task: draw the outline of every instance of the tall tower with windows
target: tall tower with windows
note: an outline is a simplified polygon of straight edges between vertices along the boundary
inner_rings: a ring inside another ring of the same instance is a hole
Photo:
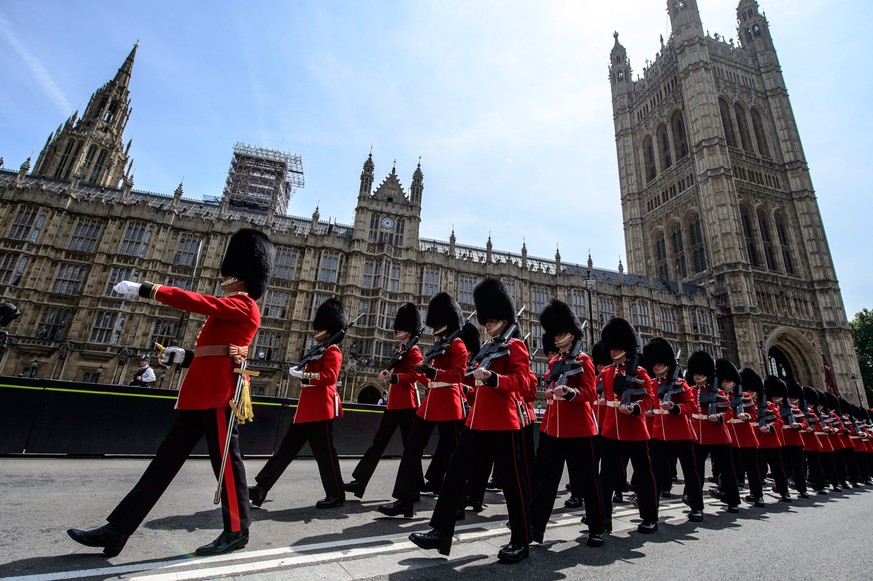
[[[802,145],[767,20],[755,0],[740,0],[737,9],[738,41],[704,33],[696,0],[667,0],[672,32],[655,57],[633,80],[630,60],[616,33],[609,63],[622,205],[629,271],[662,279],[687,281],[705,286],[716,297],[723,355],[743,366],[749,366],[823,388],[826,367],[831,366],[844,398],[858,399],[849,377],[859,373],[842,299]]]
[[[355,237],[365,240],[370,244],[385,244],[396,249],[395,256],[399,257],[402,249],[417,249],[421,217],[421,205],[424,186],[420,162],[414,171],[408,195],[404,190],[396,171],[396,164],[392,168],[390,173],[374,191],[374,163],[371,153],[364,163],[355,213]]]
[[[130,173],[129,150],[132,142],[123,145],[123,133],[131,113],[129,86],[133,64],[138,44],[135,44],[114,78],[98,89],[91,97],[83,115],[79,117],[77,111],[49,137],[35,164],[33,175],[63,180],[78,178],[83,182],[110,187],[118,187],[122,179]]]

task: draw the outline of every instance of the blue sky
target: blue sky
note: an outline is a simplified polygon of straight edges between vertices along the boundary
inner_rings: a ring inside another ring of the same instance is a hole
[[[626,264],[607,67],[614,31],[618,31],[637,75],[670,35],[665,0],[556,1],[528,2],[505,0],[230,2],[133,2],[38,0],[4,0],[0,6],[0,154],[12,168],[42,148],[48,135],[76,109],[83,110],[92,92],[113,76],[136,41],[140,42],[131,85],[133,113],[125,135],[132,143],[137,189],[170,194],[183,179],[186,196],[221,195],[234,144],[239,141],[302,155],[306,184],[291,200],[290,214],[309,217],[318,204],[322,217],[351,225],[362,165],[372,147],[378,183],[390,172],[393,162],[406,188],[420,156],[425,179],[422,236],[447,241],[453,227],[460,243],[484,246],[490,233],[495,248],[519,252],[524,241],[531,255],[552,258],[559,247],[564,262],[585,263],[589,250],[597,266],[616,269],[619,259]],[[870,305],[866,291],[873,283],[864,234],[871,214],[869,156],[872,35],[873,3],[861,0],[759,0],[769,20],[803,142],[849,316]],[[735,38],[736,1],[698,0],[705,30]]]

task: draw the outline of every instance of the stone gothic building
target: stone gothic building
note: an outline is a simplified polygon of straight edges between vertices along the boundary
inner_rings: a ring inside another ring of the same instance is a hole
[[[661,279],[680,280],[704,286],[715,300],[721,350],[736,364],[759,368],[766,360],[767,371],[820,387],[828,366],[843,396],[856,402],[862,394],[853,377],[860,375],[835,270],[798,130],[767,21],[756,0],[741,0],[737,7],[738,43],[704,33],[696,0],[670,0],[666,3],[673,33],[640,77],[632,78],[631,62],[616,33],[609,66],[620,177],[621,197],[629,271]]]
[[[466,315],[473,311],[472,289],[485,275],[500,278],[525,310],[520,324],[533,352],[542,346],[538,314],[553,296],[566,301],[587,325],[586,351],[604,322],[617,315],[632,321],[644,339],[662,335],[685,354],[700,348],[761,370],[763,363],[754,346],[765,341],[773,368],[823,388],[822,353],[832,361],[842,391],[857,366],[828,249],[772,47],[734,47],[698,34],[699,19],[694,1],[669,3],[675,32],[643,80],[632,81],[629,60],[617,40],[610,63],[630,272],[578,264],[529,256],[523,243],[517,252],[458,243],[452,231],[447,241],[420,238],[425,180],[420,164],[405,188],[394,166],[379,183],[372,153],[364,162],[357,191],[353,225],[322,219],[317,208],[308,218],[234,205],[226,199],[186,199],[181,184],[172,195],[135,190],[122,134],[131,110],[129,88],[136,46],[113,79],[93,95],[82,118],[75,114],[50,137],[32,170],[28,159],[17,172],[0,170],[0,298],[14,302],[23,312],[0,336],[0,374],[126,384],[136,368],[136,356],[158,343],[192,347],[203,319],[152,302],[121,297],[110,290],[118,280],[153,281],[211,294],[218,293],[220,262],[230,235],[243,225],[263,229],[277,246],[277,258],[269,290],[261,300],[262,325],[251,351],[255,394],[296,397],[299,387],[285,372],[310,347],[313,312],[326,297],[339,297],[352,317],[364,315],[345,338],[341,393],[344,400],[375,403],[384,388],[374,378],[394,350],[392,324],[398,306],[411,300],[424,310],[433,294],[444,290],[457,298]],[[158,388],[177,387],[180,372],[158,369]],[[740,4],[753,11],[756,34],[766,36],[766,24],[751,1]],[[540,376],[547,363],[540,349],[531,363]],[[754,118],[767,126],[765,141],[754,132]],[[737,120],[740,109],[751,115],[745,131]],[[725,136],[722,119],[730,119],[731,137]],[[426,350],[434,338],[425,334],[421,344]]]

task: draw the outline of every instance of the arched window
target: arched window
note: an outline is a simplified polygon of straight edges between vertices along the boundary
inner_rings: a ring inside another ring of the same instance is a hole
[[[645,164],[646,180],[647,182],[653,180],[657,175],[657,171],[655,161],[654,149],[651,136],[647,135],[644,139],[643,144],[643,148]]]
[[[681,279],[688,277],[687,268],[684,250],[684,244],[682,231],[680,226],[678,223],[673,226],[671,233],[671,247],[674,258],[676,262],[677,278]]]
[[[776,224],[777,234],[781,250],[785,270],[787,274],[795,274],[795,272],[791,255],[791,246],[785,219],[781,214],[776,214]]]
[[[753,128],[755,135],[758,148],[759,154],[765,157],[770,157],[768,143],[762,117],[758,109],[752,107],[751,111]]]
[[[654,246],[656,262],[656,269],[659,277],[663,279],[669,279],[669,271],[667,259],[667,252],[666,243],[663,231],[658,230],[654,237]]]
[[[706,269],[706,260],[701,221],[697,215],[693,215],[689,220],[688,225],[692,256],[692,268],[694,273],[700,273]]]
[[[770,270],[776,270],[775,258],[769,220],[765,212],[761,208],[758,211],[758,219],[759,225],[767,267]]]
[[[684,121],[681,111],[675,111],[671,120],[675,157],[677,161],[687,156],[689,152]]]
[[[743,149],[750,152],[754,151],[752,146],[750,134],[749,132],[748,121],[745,109],[741,104],[737,103],[735,106],[735,112],[741,145]]]
[[[721,118],[725,135],[726,142],[730,146],[736,147],[737,144],[733,126],[733,121],[729,105],[724,99],[719,99],[719,106]]]
[[[757,242],[752,226],[752,219],[749,210],[745,207],[741,207],[741,221],[748,255],[751,266],[756,267],[760,267],[760,261]]]
[[[671,150],[666,128],[664,124],[660,124],[657,129],[657,137],[659,149],[661,167],[662,171],[672,166],[672,161]]]

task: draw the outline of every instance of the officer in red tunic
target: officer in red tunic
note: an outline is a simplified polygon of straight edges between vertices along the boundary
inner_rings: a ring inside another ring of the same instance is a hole
[[[352,492],[357,498],[362,498],[368,483],[392,437],[399,426],[404,444],[408,441],[416,411],[420,403],[420,399],[416,385],[417,374],[414,369],[423,359],[420,349],[415,345],[421,332],[421,317],[418,307],[412,303],[406,303],[398,309],[394,323],[395,336],[398,342],[397,352],[392,362],[397,361],[390,369],[382,370],[378,377],[384,381],[389,381],[388,400],[372,443],[352,473],[353,480],[344,484],[346,492]],[[424,482],[419,463],[418,483]]]
[[[836,397],[828,393],[817,390],[818,403],[816,411],[820,421],[821,432],[815,432],[820,438],[821,448],[820,459],[825,479],[832,488],[832,492],[837,493],[842,491],[841,483],[837,467],[837,462],[834,438],[835,431],[832,426],[834,421],[829,408],[830,403],[828,396]]]
[[[601,431],[602,461],[601,473],[605,531],[612,532],[612,494],[620,485],[624,459],[629,459],[633,467],[635,488],[641,521],[637,532],[650,535],[658,530],[658,507],[657,492],[648,444],[650,437],[643,412],[655,405],[656,397],[654,383],[649,377],[637,352],[638,346],[636,332],[629,322],[621,318],[613,318],[602,328],[601,335],[604,350],[609,353],[613,363],[602,371],[603,395],[607,406]]]
[[[433,329],[437,340],[424,359],[416,368],[416,380],[427,387],[426,395],[416,413],[410,438],[405,446],[392,494],[396,501],[376,507],[378,511],[388,516],[413,517],[413,504],[419,500],[419,478],[422,454],[434,430],[438,429],[440,440],[434,455],[441,457],[436,461],[445,466],[457,444],[460,430],[465,413],[465,396],[461,386],[467,363],[467,350],[460,336],[463,320],[460,308],[455,300],[446,293],[442,292],[434,296],[429,303],[425,324]]]
[[[780,496],[780,501],[788,503],[792,501],[789,495],[787,480],[782,463],[781,449],[783,445],[782,430],[784,422],[777,406],[787,397],[787,387],[783,381],[777,377],[770,375],[764,379],[764,394],[758,394],[758,409],[759,431],[758,435],[759,447],[759,454],[764,467],[768,466],[775,483],[774,489]],[[765,407],[761,404],[766,404],[766,414],[760,413]],[[767,402],[760,401],[766,395]]]
[[[540,323],[547,334],[552,337],[559,354],[550,360],[545,382],[547,403],[546,411],[540,426],[541,433],[537,453],[537,483],[531,504],[531,537],[536,542],[541,542],[554,505],[559,483],[566,463],[571,481],[579,484],[585,505],[588,529],[587,546],[598,547],[603,545],[603,516],[599,482],[600,478],[594,454],[593,440],[598,431],[591,405],[596,398],[594,366],[587,354],[581,351],[583,332],[575,315],[567,304],[554,298],[540,315]]]
[[[731,398],[731,406],[734,416],[726,422],[731,438],[731,447],[734,466],[739,482],[743,482],[743,473],[748,477],[749,494],[744,499],[759,508],[764,508],[763,489],[758,459],[757,416],[753,394],[763,393],[763,380],[758,373],[749,368],[745,368],[739,373],[740,381],[731,389],[726,390],[726,394]],[[738,389],[742,389],[742,396],[737,395]],[[722,373],[728,373],[722,369]]]
[[[782,430],[783,441],[782,454],[782,460],[786,475],[791,477],[799,498],[808,500],[806,473],[803,452],[804,443],[802,434],[807,428],[806,420],[798,405],[803,395],[803,387],[793,380],[787,383],[788,396],[779,407],[780,414],[784,422]]]
[[[517,396],[528,388],[530,379],[529,355],[523,340],[512,337],[518,335],[517,321],[513,302],[501,281],[488,278],[479,283],[473,291],[478,321],[484,326],[491,340],[485,343],[476,358],[478,365],[467,380],[472,384],[476,392],[461,440],[450,460],[444,483],[430,522],[432,530],[426,533],[412,533],[409,539],[423,549],[437,549],[441,554],[449,555],[458,507],[461,503],[465,484],[477,463],[485,455],[492,455],[508,511],[512,540],[498,552],[498,560],[508,563],[516,563],[528,557],[530,535],[529,500],[521,441],[524,411]]]
[[[243,548],[248,543],[250,523],[244,464],[240,455],[236,422],[232,427],[229,449],[224,451],[231,411],[229,403],[235,395],[238,375],[233,371],[244,360],[260,324],[260,311],[255,301],[263,295],[272,271],[274,248],[267,236],[253,229],[241,229],[231,236],[221,267],[223,297],[206,296],[174,287],[151,283],[120,282],[112,290],[121,294],[137,295],[183,310],[207,316],[192,352],[175,346],[167,348],[162,355],[162,363],[180,363],[188,369],[177,399],[175,421],[140,480],[107,518],[108,524],[88,531],[69,529],[68,534],[78,542],[89,547],[104,547],[103,554],[110,557],[120,553],[129,537],[139,526],[167,488],[201,438],[205,437],[214,472],[218,475],[224,453],[228,455],[221,492],[223,531],[216,540],[195,550],[198,555],[215,555]]]
[[[313,322],[316,345],[304,359],[305,363],[304,369],[299,369],[299,364],[289,369],[289,374],[301,380],[301,390],[296,412],[291,424],[278,449],[267,462],[255,478],[257,484],[248,490],[253,505],[260,507],[267,494],[285,470],[297,456],[303,447],[308,442],[317,462],[322,483],[326,497],[316,503],[316,508],[325,509],[344,505],[345,493],[333,436],[333,427],[335,419],[342,416],[341,402],[336,386],[342,363],[342,353],[338,345],[344,335],[344,330],[349,324],[341,301],[330,297],[318,307]]]
[[[818,495],[827,495],[826,484],[820,456],[823,449],[821,439],[824,435],[819,417],[815,411],[818,401],[818,396],[816,390],[804,385],[803,390],[802,410],[805,410],[805,421],[808,428],[802,432],[804,458],[807,469],[808,480]]]
[[[697,461],[699,480],[703,482],[706,458],[710,455],[721,476],[722,493],[716,496],[728,504],[727,512],[738,513],[740,501],[738,487],[729,445],[731,439],[726,424],[733,416],[729,401],[723,390],[719,388],[720,383],[716,373],[715,362],[710,354],[703,351],[695,351],[689,358],[686,370],[686,380],[694,383],[694,397],[696,409],[691,422],[696,438],[695,456]]]
[[[657,383],[658,404],[647,412],[653,416],[653,428],[650,446],[658,493],[669,489],[672,481],[672,469],[679,459],[685,481],[685,493],[690,507],[689,520],[700,523],[703,519],[703,508],[702,487],[699,480],[693,446],[693,436],[688,419],[695,408],[693,393],[680,375],[680,370],[672,346],[663,338],[657,337],[650,340],[643,349],[643,359],[646,370]]]

